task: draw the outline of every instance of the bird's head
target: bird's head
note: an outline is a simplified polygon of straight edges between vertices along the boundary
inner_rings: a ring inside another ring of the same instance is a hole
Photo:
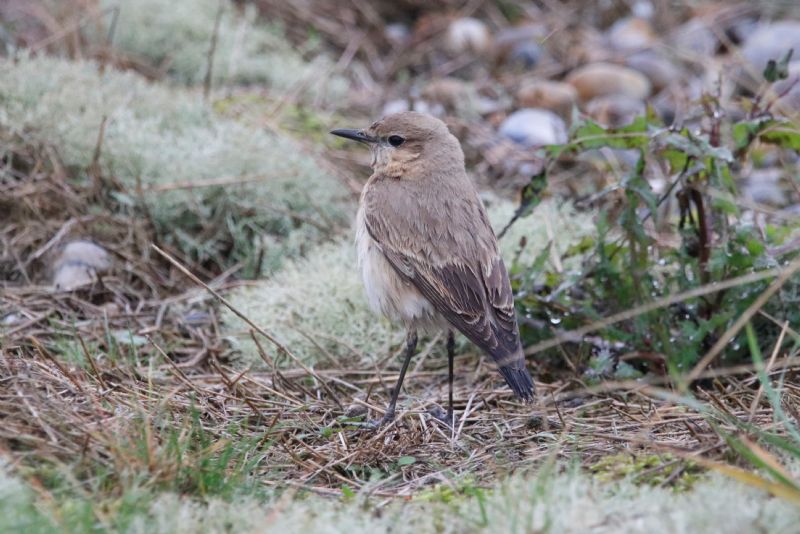
[[[363,130],[351,129],[339,129],[329,132],[335,135],[368,144],[371,150],[373,171],[394,178],[410,180],[422,180],[430,176],[441,175],[441,172],[453,168],[463,171],[464,165],[463,153],[459,143],[442,121],[430,115],[410,111],[389,115],[375,122],[369,127]]]

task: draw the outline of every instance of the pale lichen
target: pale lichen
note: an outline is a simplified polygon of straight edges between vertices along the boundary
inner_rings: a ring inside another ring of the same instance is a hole
[[[263,247],[267,270],[277,265],[284,255],[301,252],[325,233],[320,229],[344,223],[349,218],[348,193],[342,185],[293,139],[279,133],[272,133],[217,116],[195,91],[150,84],[135,73],[119,71],[90,62],[74,62],[61,59],[24,56],[15,61],[0,58],[0,127],[53,147],[63,163],[81,177],[99,154],[100,169],[125,187],[114,195],[122,205],[144,203],[166,242],[174,242],[200,260],[214,257],[224,251],[235,261],[254,258]],[[223,186],[205,186],[214,181],[230,182]],[[204,238],[196,238],[202,227]]]
[[[260,84],[279,94],[303,86],[296,96],[310,95],[333,101],[342,96],[346,89],[346,82],[332,72],[332,62],[320,53],[310,62],[305,61],[301,53],[290,46],[279,27],[266,24],[259,19],[253,5],[247,5],[242,8],[227,0],[137,0],[133,2],[121,2],[114,0],[101,0],[101,7],[119,9],[112,42],[115,48],[139,60],[145,60],[156,69],[164,69],[172,79],[184,84],[199,84],[204,82],[209,64],[208,58],[218,12],[220,16],[214,50],[212,71],[214,84]],[[93,36],[98,40],[106,40],[106,33]],[[87,25],[86,31],[96,30],[97,25]],[[303,50],[306,55],[314,50]]]
[[[269,280],[237,290],[229,298],[235,306],[257,324],[267,329],[300,358],[308,362],[324,360],[329,354],[335,357],[352,355],[351,346],[358,355],[368,356],[366,363],[376,356],[383,357],[403,340],[402,327],[392,325],[369,309],[356,264],[355,249],[351,238],[320,247],[307,254],[306,258],[292,263]],[[562,251],[593,231],[590,217],[578,214],[569,204],[560,206],[548,201],[539,206],[536,215],[520,219],[500,242],[501,253],[509,264],[513,260],[523,236],[528,241],[518,261],[530,263],[553,239],[556,249]],[[248,327],[231,313],[225,313],[224,320],[227,336],[236,340],[244,361],[250,364],[260,362],[259,356],[250,340]],[[512,203],[495,197],[487,198],[487,210],[494,226],[497,230],[507,223],[515,209]]]

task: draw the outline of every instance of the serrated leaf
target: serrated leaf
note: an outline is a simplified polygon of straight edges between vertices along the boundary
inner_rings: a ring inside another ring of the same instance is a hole
[[[791,123],[772,119],[761,119],[750,121],[743,121],[733,125],[732,134],[735,144],[735,149],[739,151],[747,148],[754,139],[758,138],[764,142],[795,150],[800,150],[800,129]]]

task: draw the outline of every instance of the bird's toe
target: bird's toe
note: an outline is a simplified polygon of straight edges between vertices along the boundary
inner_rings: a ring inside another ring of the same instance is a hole
[[[442,408],[438,406],[435,406],[428,409],[428,414],[433,418],[445,424],[447,427],[452,428],[453,426],[453,420],[454,420],[452,412],[447,412]]]

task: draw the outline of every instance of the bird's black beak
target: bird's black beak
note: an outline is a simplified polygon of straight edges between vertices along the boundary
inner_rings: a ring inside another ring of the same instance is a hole
[[[349,129],[337,129],[330,132],[330,133],[337,136],[361,142],[366,143],[373,143],[377,142],[377,139],[366,134],[363,130]]]

